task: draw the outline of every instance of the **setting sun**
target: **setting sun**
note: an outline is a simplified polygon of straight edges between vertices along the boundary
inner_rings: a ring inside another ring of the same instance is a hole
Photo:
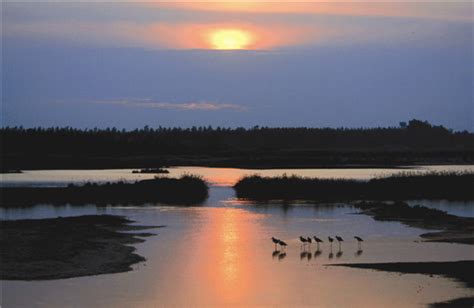
[[[252,39],[251,35],[247,32],[241,30],[233,29],[220,29],[222,30],[217,30],[211,33],[210,38],[210,42],[213,49],[226,50],[244,49],[248,47],[251,43]]]

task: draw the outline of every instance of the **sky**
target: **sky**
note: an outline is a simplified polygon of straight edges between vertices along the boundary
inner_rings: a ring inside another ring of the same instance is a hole
[[[29,1],[20,2],[8,0],[2,2],[2,126],[46,127],[67,126],[82,128],[109,127],[132,129],[146,126],[199,126],[244,127],[261,126],[358,127],[397,126],[399,122],[417,118],[458,130],[474,131],[473,68],[473,5],[471,1],[416,1],[384,2],[376,1],[286,2],[245,1],[195,2],[126,1],[102,2],[55,1],[51,2]]]

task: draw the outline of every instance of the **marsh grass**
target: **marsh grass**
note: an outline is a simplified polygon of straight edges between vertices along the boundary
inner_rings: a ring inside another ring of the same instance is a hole
[[[111,183],[87,183],[83,185],[70,184],[66,187],[6,187],[0,188],[0,192],[2,196],[1,202],[1,206],[6,207],[31,205],[43,203],[44,204],[82,204],[93,203],[101,205],[104,204],[142,204],[150,202],[155,202],[171,204],[181,204],[185,205],[202,203],[208,198],[208,188],[207,184],[201,177],[192,175],[185,175],[180,178],[170,178],[157,176],[153,179],[139,181],[132,183],[121,182]]]
[[[432,199],[463,200],[474,200],[474,173],[466,172],[433,172],[422,174],[414,172],[404,172],[388,177],[380,177],[365,181],[345,179],[325,179],[290,176],[285,175],[278,177],[247,176],[238,181],[234,187],[236,191],[237,197],[255,200],[319,200],[323,201],[372,200],[399,200]]]

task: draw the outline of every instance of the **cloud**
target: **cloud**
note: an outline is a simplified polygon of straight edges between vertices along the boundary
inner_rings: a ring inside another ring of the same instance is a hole
[[[154,101],[150,99],[138,99],[136,100],[117,100],[97,101],[93,102],[97,104],[118,105],[128,107],[144,108],[157,109],[169,110],[188,111],[218,111],[225,110],[244,111],[248,109],[243,106],[235,104],[224,103],[210,102],[202,101],[204,102],[192,102],[178,103],[160,102]]]

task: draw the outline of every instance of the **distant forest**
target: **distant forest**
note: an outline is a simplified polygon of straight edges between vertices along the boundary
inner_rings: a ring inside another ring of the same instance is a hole
[[[466,164],[474,162],[474,134],[466,131],[454,132],[442,126],[435,126],[421,120],[412,120],[407,123],[402,121],[399,127],[377,128],[284,128],[254,127],[249,129],[243,128],[200,127],[184,128],[153,128],[146,126],[142,129],[128,130],[108,129],[40,128],[5,127],[0,129],[0,134],[2,145],[2,170],[50,168],[92,168],[153,167],[173,165],[233,166],[238,167],[329,167],[347,165],[379,166],[406,164],[456,163]]]

